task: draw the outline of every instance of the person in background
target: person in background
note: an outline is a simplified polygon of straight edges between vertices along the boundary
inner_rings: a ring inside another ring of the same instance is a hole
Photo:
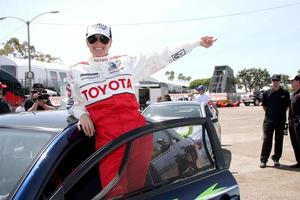
[[[281,166],[279,161],[282,155],[283,139],[284,135],[284,131],[286,120],[286,112],[290,104],[290,96],[288,92],[281,87],[281,76],[276,74],[272,76],[272,88],[264,92],[263,95],[262,105],[265,112],[265,115],[263,123],[263,141],[260,158],[261,163],[260,164],[260,168],[265,168],[272,149],[272,145],[274,130],[275,132],[275,144],[274,153],[271,157],[276,167]]]
[[[25,111],[31,111],[29,112],[40,110],[54,110],[55,108],[51,103],[49,99],[49,95],[44,92],[44,89],[43,84],[37,83],[35,83],[32,88],[31,91],[31,97],[25,100],[24,105]]]
[[[100,148],[125,133],[146,124],[145,119],[139,111],[139,105],[136,98],[133,83],[143,79],[160,70],[165,67],[170,63],[180,58],[189,52],[194,48],[200,46],[207,48],[213,45],[215,39],[209,36],[203,37],[196,41],[179,46],[175,48],[166,48],[161,51],[145,55],[133,56],[112,56],[108,54],[112,44],[112,37],[111,26],[99,23],[88,26],[85,39],[88,47],[92,55],[88,62],[83,62],[71,67],[70,82],[74,104],[68,111],[79,120],[78,127],[81,130],[89,137],[95,136],[96,149]],[[142,138],[134,145],[137,151],[132,151],[134,155],[132,157],[136,158],[136,167],[128,173],[129,180],[125,180],[123,187],[115,187],[110,197],[138,189],[144,186],[147,170],[152,154],[152,135],[148,135]],[[102,187],[106,187],[116,176],[121,164],[126,147],[126,143],[103,160],[99,162],[99,169]]]
[[[208,103],[209,101],[209,97],[206,93],[205,95],[205,90],[206,90],[205,86],[201,85],[200,85],[195,88],[196,92],[197,93],[193,93],[189,96],[191,96],[191,100],[193,101],[200,102]]]
[[[291,99],[291,103],[290,105],[288,119],[289,117],[289,128],[290,138],[294,152],[294,153],[296,160],[296,164],[289,166],[292,168],[300,168],[300,75],[296,75],[291,81],[294,92]]]
[[[15,112],[24,112],[25,111],[25,107],[24,106],[25,101],[23,98],[22,101],[21,99],[19,103],[21,103],[19,105],[21,106],[16,107]]]
[[[6,102],[4,97],[5,93],[4,89],[7,88],[7,85],[3,84],[0,82],[0,114],[9,113],[11,112],[10,106],[9,106],[7,102]]]
[[[171,101],[172,101],[172,100],[169,94],[165,94],[161,96],[160,95],[157,99],[157,102]]]

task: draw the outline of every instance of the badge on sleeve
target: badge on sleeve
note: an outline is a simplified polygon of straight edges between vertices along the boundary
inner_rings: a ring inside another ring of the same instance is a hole
[[[186,55],[186,51],[183,49],[180,50],[171,56],[173,60],[174,61],[185,55]]]

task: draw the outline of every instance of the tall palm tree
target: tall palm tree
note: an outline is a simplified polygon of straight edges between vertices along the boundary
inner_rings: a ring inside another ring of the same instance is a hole
[[[184,77],[182,73],[180,73],[177,78],[179,81],[179,82],[183,80],[183,76]]]
[[[170,74],[170,72],[168,71],[166,71],[165,74],[168,78]]]
[[[175,72],[173,71],[170,72],[169,80],[172,81],[174,80],[175,76]]]

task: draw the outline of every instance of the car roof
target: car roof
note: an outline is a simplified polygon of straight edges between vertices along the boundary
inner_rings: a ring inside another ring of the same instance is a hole
[[[196,106],[203,105],[207,104],[203,102],[191,101],[167,101],[163,102],[159,102],[150,104],[149,106],[153,106],[166,105],[187,105]]]
[[[6,126],[13,127],[27,127],[46,128],[50,128],[63,129],[67,127],[71,124],[77,120],[74,117],[70,116],[66,110],[55,110],[51,111],[46,111],[28,112],[12,113],[1,115],[0,116],[0,127],[8,127]]]
[[[71,115],[65,110],[54,110],[52,111],[46,111],[28,112],[12,113],[0,115],[0,127],[31,127],[50,128],[63,129],[78,121],[78,120]],[[150,118],[146,117],[145,116],[147,123],[152,123],[156,121]]]

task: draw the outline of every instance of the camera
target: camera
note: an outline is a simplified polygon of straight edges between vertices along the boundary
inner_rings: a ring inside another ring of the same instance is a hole
[[[48,92],[44,91],[41,91],[43,92],[38,92],[38,96],[37,99],[40,100],[48,100],[48,99],[50,95],[46,93]]]
[[[36,92],[38,94],[36,99],[39,100],[48,100],[50,95],[46,93],[48,92],[44,90],[40,91],[30,91],[35,94]]]

